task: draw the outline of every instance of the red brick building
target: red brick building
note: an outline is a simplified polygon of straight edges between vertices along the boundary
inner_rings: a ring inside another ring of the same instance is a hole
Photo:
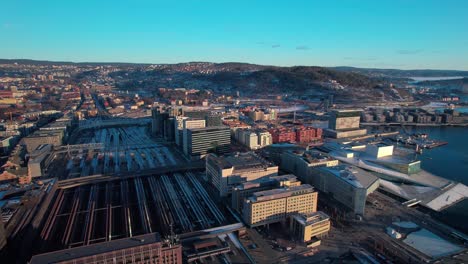
[[[306,127],[301,127],[296,129],[296,141],[298,142],[305,143],[322,138],[322,129],[320,128]]]
[[[162,241],[158,233],[153,233],[134,237],[116,240],[84,246],[66,249],[33,256],[30,262],[31,264],[48,263],[77,264],[119,263],[143,263],[166,264],[182,264],[182,246],[178,244],[174,245],[169,245]]]
[[[296,133],[293,129],[289,128],[279,128],[275,129],[270,129],[269,131],[272,136],[272,139],[273,143],[290,142],[295,142],[296,140]]]

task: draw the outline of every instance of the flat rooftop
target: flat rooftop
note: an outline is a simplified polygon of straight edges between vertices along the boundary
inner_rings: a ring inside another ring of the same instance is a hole
[[[233,168],[235,172],[236,171],[248,170],[255,169],[273,167],[277,167],[269,162],[252,152],[248,152],[244,153],[239,153],[231,155],[220,156],[216,157],[210,157],[210,160],[214,161],[217,165],[219,167],[223,169]]]
[[[302,155],[302,159],[306,161],[307,163],[312,164],[319,163],[336,160],[331,157],[323,153],[316,151],[307,151]]]
[[[342,165],[335,166],[331,167],[322,167],[317,169],[328,172],[340,179],[357,188],[369,188],[374,182],[378,180],[378,178],[372,174],[357,167],[348,165]]]
[[[252,203],[265,201],[277,199],[284,198],[300,194],[309,193],[310,193],[314,192],[314,188],[311,185],[307,184],[303,184],[303,185],[286,188],[280,188],[276,189],[257,192],[255,193],[250,197],[247,199]]]
[[[297,182],[298,181],[296,176],[292,174],[286,174],[288,175],[273,176],[267,177],[263,177],[255,180],[242,183],[236,187],[237,189],[241,190],[245,190],[253,188],[272,185],[276,183],[287,181],[293,182]]]
[[[325,213],[321,211],[316,211],[318,212],[314,212],[307,214],[299,214],[293,215],[293,218],[302,225],[306,226],[315,224],[320,222],[329,220],[330,217]]]
[[[208,132],[220,130],[229,130],[230,132],[230,128],[227,126],[215,126],[211,127],[197,128],[193,128],[187,129],[193,133],[206,132]]]
[[[33,256],[30,263],[33,264],[54,263],[71,260],[73,259],[96,255],[129,248],[157,243],[161,242],[161,236],[157,233],[152,233],[133,237],[121,239],[85,246],[74,248],[61,250],[49,253],[42,254]]]

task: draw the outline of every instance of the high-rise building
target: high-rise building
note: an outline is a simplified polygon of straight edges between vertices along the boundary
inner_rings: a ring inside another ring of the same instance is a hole
[[[174,136],[176,145],[181,146],[183,146],[183,126],[184,120],[188,119],[188,117],[180,116],[176,116],[175,118],[174,127],[175,125],[174,130],[175,134]]]
[[[325,130],[328,136],[335,138],[341,138],[361,136],[367,133],[367,129],[360,129],[360,121],[362,110],[332,110],[329,121],[329,129]]]
[[[208,155],[206,161],[207,178],[218,191],[220,197],[226,196],[232,192],[233,188],[242,183],[255,180],[267,176],[274,176],[278,175],[278,167],[269,162],[252,152],[247,152],[224,156]]]
[[[185,119],[184,121],[183,119],[182,134],[182,144],[184,153],[187,153],[188,151],[188,139],[187,137],[188,133],[188,129],[202,128],[206,127],[206,123],[205,120],[201,119]]]
[[[260,226],[273,223],[286,221],[291,216],[295,214],[308,214],[316,211],[318,193],[314,191],[313,187],[307,184],[302,185],[257,192],[256,193],[244,200],[243,212],[242,216],[246,224],[251,227]]]
[[[229,152],[231,143],[230,138],[230,128],[223,126],[216,127],[196,128],[191,129],[187,129],[187,147],[184,151],[185,155],[191,159],[199,159],[205,157],[209,153],[214,153],[223,154]]]

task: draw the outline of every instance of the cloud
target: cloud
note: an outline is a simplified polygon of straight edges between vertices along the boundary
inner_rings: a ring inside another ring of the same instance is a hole
[[[274,48],[278,48],[282,45],[278,44],[274,44],[270,47]]]
[[[411,55],[418,54],[424,51],[422,50],[424,49],[405,49],[403,50],[397,50],[396,52],[401,55]]]
[[[309,50],[310,48],[308,46],[304,45],[299,45],[301,46],[297,46],[296,49],[297,50]]]

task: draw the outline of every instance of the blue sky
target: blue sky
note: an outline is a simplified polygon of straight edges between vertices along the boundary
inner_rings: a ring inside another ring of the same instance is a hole
[[[48,0],[15,0],[2,2],[0,10],[0,58],[19,58],[76,61],[171,63],[193,61],[208,61],[219,62],[234,61],[276,65],[290,65],[351,66],[387,68],[418,69],[424,68],[468,70],[468,0],[355,0],[330,0],[326,1],[304,0],[265,1],[257,0],[214,1],[208,0],[123,1],[83,0],[52,1]]]

